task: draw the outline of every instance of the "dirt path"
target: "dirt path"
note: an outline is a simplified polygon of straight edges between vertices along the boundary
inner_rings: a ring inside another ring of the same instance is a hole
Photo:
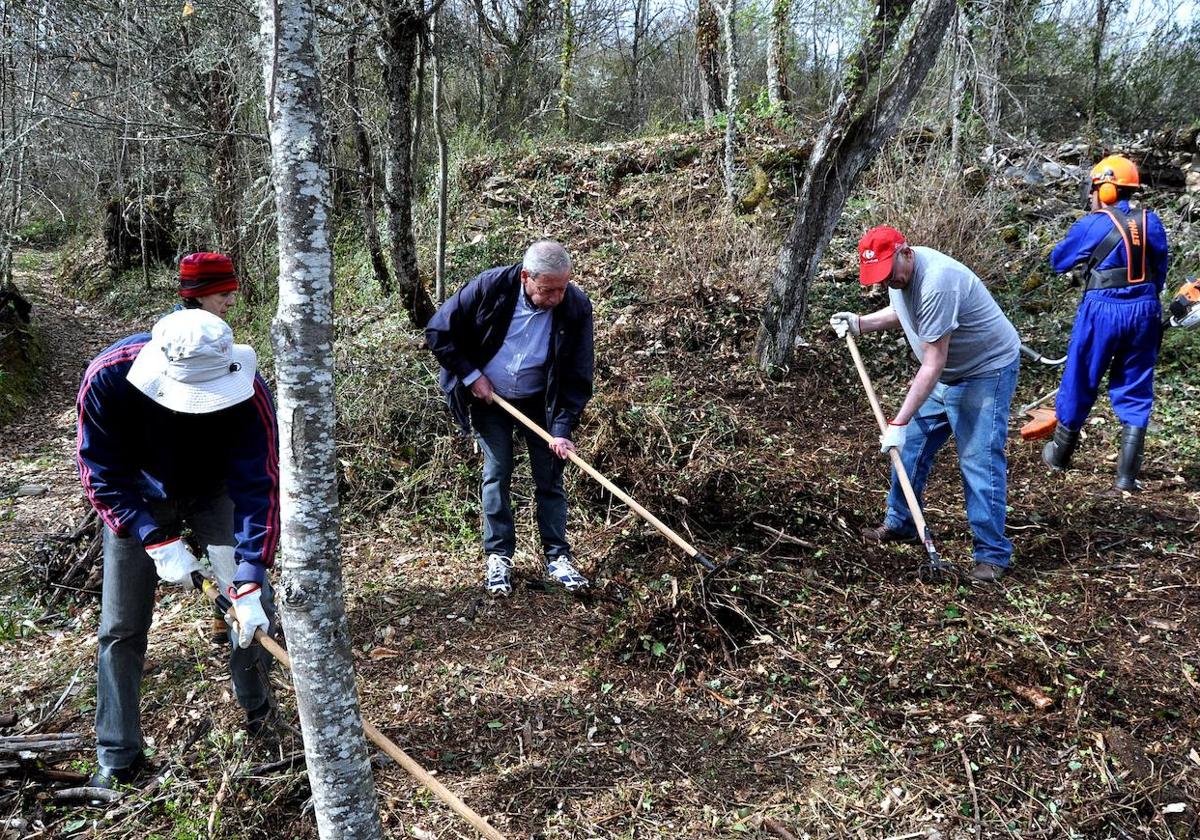
[[[138,329],[66,293],[55,282],[59,256],[55,251],[26,251],[17,258],[16,284],[34,305],[33,322],[43,354],[41,365],[43,376],[38,393],[23,414],[0,432],[0,517],[5,523],[0,540],[0,568],[8,568],[27,551],[29,537],[62,531],[81,518],[86,508],[74,466],[75,430],[75,399],[81,378],[89,361],[108,344]]]

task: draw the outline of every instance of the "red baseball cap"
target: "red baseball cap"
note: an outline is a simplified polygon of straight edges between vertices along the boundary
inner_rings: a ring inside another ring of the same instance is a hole
[[[904,236],[897,230],[888,226],[878,226],[867,231],[859,241],[858,246],[861,285],[868,286],[884,281],[891,273],[894,255],[898,249],[906,244]]]

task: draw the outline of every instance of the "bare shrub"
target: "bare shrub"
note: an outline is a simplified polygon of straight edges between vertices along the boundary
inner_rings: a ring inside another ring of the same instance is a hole
[[[863,184],[863,191],[873,202],[872,224],[886,224],[900,230],[912,244],[930,246],[971,267],[988,285],[1004,276],[1004,265],[997,257],[1003,247],[998,237],[1003,209],[1002,200],[994,190],[972,188],[962,168],[952,164],[947,141],[918,139],[894,144],[879,158]]]

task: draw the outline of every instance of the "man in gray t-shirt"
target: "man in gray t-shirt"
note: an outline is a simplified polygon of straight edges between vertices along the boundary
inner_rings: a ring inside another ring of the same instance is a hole
[[[1006,503],[1006,444],[1009,409],[1019,369],[1020,337],[976,275],[964,265],[931,248],[909,246],[901,233],[887,226],[868,231],[859,242],[860,280],[863,286],[884,282],[888,290],[890,306],[865,316],[843,311],[831,316],[831,324],[840,337],[882,330],[902,329],[921,364],[900,409],[880,439],[882,453],[897,447],[919,501],[938,450],[954,434],[966,498],[966,512],[974,534],[974,581],[998,581],[1011,566],[1012,545],[1005,535]],[[913,519],[893,471],[886,518],[881,526],[863,531],[864,537],[875,542],[917,541]]]

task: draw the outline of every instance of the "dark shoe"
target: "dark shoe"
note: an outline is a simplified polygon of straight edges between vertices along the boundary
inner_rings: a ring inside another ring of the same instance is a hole
[[[1060,422],[1056,427],[1051,441],[1043,448],[1042,457],[1045,464],[1055,471],[1062,471],[1068,469],[1080,438],[1080,430],[1070,430]]]
[[[130,785],[145,772],[148,763],[143,753],[138,753],[134,760],[127,768],[108,768],[100,765],[87,781],[87,786],[110,790],[114,789],[119,785]]]
[[[1008,572],[1008,568],[995,565],[990,563],[982,562],[976,564],[969,576],[972,580],[987,583],[997,582],[1003,578]]]
[[[1122,423],[1122,428],[1115,486],[1119,490],[1127,492],[1138,492],[1139,488],[1137,478],[1142,464],[1146,429]]]
[[[920,545],[920,539],[915,535],[905,535],[890,529],[885,525],[862,529],[861,534],[865,541],[877,543],[898,543],[916,545]]]
[[[257,738],[266,736],[272,732],[275,716],[269,699],[256,709],[246,713],[246,730],[251,737]]]

